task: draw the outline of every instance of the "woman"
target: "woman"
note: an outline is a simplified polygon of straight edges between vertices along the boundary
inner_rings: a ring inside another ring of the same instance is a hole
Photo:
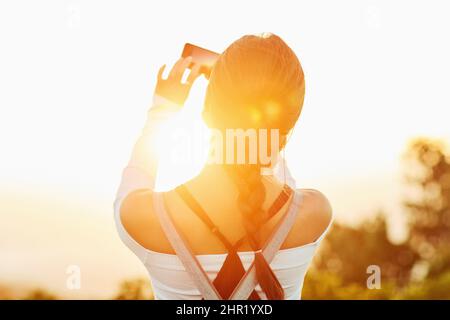
[[[217,133],[225,137],[227,130],[252,130],[278,133],[264,137],[257,134],[257,149],[249,147],[249,143],[239,150],[237,142],[230,147],[214,144],[212,157],[217,160],[217,153],[234,151],[238,153],[231,161],[210,161],[196,177],[174,190],[162,193],[153,191],[157,165],[157,158],[152,144],[159,126],[174,113],[181,109],[193,82],[199,75],[200,66],[193,66],[185,84],[181,82],[182,75],[192,62],[190,58],[179,59],[166,79],[161,78],[164,66],[160,69],[153,105],[149,112],[146,126],[133,151],[130,162],[124,172],[115,204],[116,223],[121,238],[146,266],[151,278],[156,299],[299,299],[305,274],[317,247],[331,224],[331,208],[323,193],[309,189],[293,189],[270,174],[261,174],[264,169],[274,168],[277,157],[271,157],[269,163],[258,160],[250,162],[254,152],[276,145],[276,156],[284,148],[289,134],[299,117],[303,104],[305,88],[303,71],[296,55],[278,36],[266,34],[262,36],[244,36],[233,43],[220,56],[211,73],[204,103],[203,118],[207,125]],[[244,152],[245,162],[237,161],[240,152]]]

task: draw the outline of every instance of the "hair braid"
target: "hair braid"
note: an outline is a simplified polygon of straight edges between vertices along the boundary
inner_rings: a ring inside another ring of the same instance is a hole
[[[268,299],[275,300],[280,300],[284,298],[284,292],[282,287],[260,250],[262,249],[262,245],[260,229],[267,213],[262,207],[266,194],[265,188],[261,178],[260,169],[262,168],[258,165],[236,165],[230,167],[229,172],[237,187],[239,194],[237,200],[239,209],[242,215],[244,227],[246,231],[248,239],[252,248],[255,252],[255,267],[257,279],[261,287]]]

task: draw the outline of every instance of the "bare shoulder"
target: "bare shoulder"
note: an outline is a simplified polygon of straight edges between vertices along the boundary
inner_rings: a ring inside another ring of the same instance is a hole
[[[137,190],[129,194],[123,201],[120,210],[120,216],[122,224],[127,232],[131,235],[131,237],[146,248],[152,248],[154,245],[154,238],[161,238],[163,235],[157,217],[154,213],[152,207],[153,199],[153,194],[151,190],[145,189]]]
[[[302,193],[302,200],[296,220],[287,240],[287,246],[298,246],[313,242],[320,237],[329,225],[332,219],[332,208],[328,199],[322,192],[312,189],[298,189],[297,191]]]
[[[306,215],[311,215],[310,218],[314,218],[318,222],[327,226],[331,220],[332,216],[332,208],[330,203],[327,197],[321,192],[317,190],[313,189],[299,189],[303,197],[303,200],[305,212]]]

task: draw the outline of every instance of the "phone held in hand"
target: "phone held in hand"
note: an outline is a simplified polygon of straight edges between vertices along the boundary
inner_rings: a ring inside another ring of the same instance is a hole
[[[191,55],[192,59],[192,64],[188,67],[191,68],[195,64],[201,64],[200,72],[208,78],[211,72],[212,68],[217,60],[220,54],[200,47],[189,43],[186,43],[183,48],[182,57],[185,58]]]

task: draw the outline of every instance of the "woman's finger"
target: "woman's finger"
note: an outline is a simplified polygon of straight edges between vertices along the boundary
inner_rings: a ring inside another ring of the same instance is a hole
[[[181,58],[176,61],[171,70],[168,77],[173,78],[178,74],[182,63],[183,63],[184,59],[185,58]]]
[[[195,64],[188,76],[186,81],[188,84],[192,84],[201,74],[200,72],[201,66],[200,64]]]
[[[189,66],[192,60],[192,57],[189,57],[185,58],[181,58],[176,62],[171,71],[169,75],[169,77],[176,81],[181,81],[182,75],[183,77],[184,72]]]
[[[162,65],[164,66],[161,66],[158,72],[157,78],[158,80],[162,80],[162,76],[166,66],[166,64]]]

